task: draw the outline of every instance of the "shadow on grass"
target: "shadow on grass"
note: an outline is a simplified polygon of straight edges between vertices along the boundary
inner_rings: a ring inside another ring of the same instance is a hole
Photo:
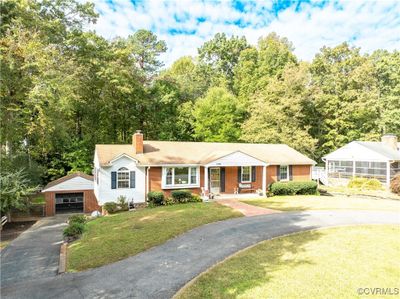
[[[305,247],[311,242],[318,240],[322,234],[317,230],[313,230],[317,227],[305,225],[306,215],[301,215],[295,214],[284,217],[281,213],[267,217],[276,218],[268,222],[268,218],[263,218],[267,221],[256,221],[256,217],[249,217],[255,219],[249,222],[248,227],[242,226],[238,229],[237,239],[241,237],[246,238],[248,233],[248,229],[253,230],[253,236],[247,236],[250,238],[260,238],[244,248],[256,244],[255,246],[238,253],[197,278],[192,285],[188,285],[188,287],[178,294],[177,298],[236,298],[246,294],[246,292],[266,284],[273,279],[278,271],[284,271],[287,266],[291,268],[307,264],[312,264],[312,260],[302,259],[298,256],[305,251]],[[263,239],[268,239],[271,235],[274,236],[284,235],[273,240],[263,241]],[[290,234],[302,230],[307,230],[307,232],[300,234]],[[267,237],[262,238],[256,235],[263,235]],[[268,298],[268,294],[264,294],[264,298]],[[215,245],[215,250],[218,250],[218,245]]]

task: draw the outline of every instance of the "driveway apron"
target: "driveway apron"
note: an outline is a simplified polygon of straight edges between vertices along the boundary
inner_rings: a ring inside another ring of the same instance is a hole
[[[161,245],[121,261],[98,268],[78,273],[68,273],[55,277],[11,285],[1,289],[3,298],[148,298],[170,298],[184,285],[202,272],[240,250],[267,239],[291,233],[313,229],[346,225],[373,224],[400,224],[399,213],[391,212],[359,211],[312,211],[306,212],[283,213],[237,218],[209,224],[196,228]]]
[[[1,251],[1,287],[11,284],[48,277],[56,277],[58,270],[60,247],[63,239],[62,232],[65,226],[68,215],[63,214],[52,217],[47,217],[40,220],[10,243],[5,249]]]

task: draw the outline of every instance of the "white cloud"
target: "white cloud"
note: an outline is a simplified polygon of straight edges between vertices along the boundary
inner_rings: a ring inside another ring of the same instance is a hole
[[[323,45],[334,46],[344,41],[348,41],[353,45],[361,47],[363,52],[370,52],[379,48],[390,49],[400,49],[400,1],[341,1],[337,4],[332,3],[319,7],[313,3],[302,3],[299,12],[294,6],[281,10],[275,14],[272,10],[271,1],[267,6],[259,1],[245,4],[245,12],[241,12],[233,8],[230,2],[222,1],[218,3],[212,2],[202,2],[195,0],[171,1],[151,0],[134,5],[128,0],[118,1],[111,5],[104,0],[96,0],[95,5],[100,14],[98,21],[94,28],[97,32],[107,38],[118,36],[126,36],[141,28],[152,30],[161,39],[166,41],[169,50],[162,57],[167,66],[182,55],[195,55],[199,46],[212,37],[215,33],[224,32],[229,35],[244,35],[250,43],[256,44],[259,37],[274,31],[292,41],[295,47],[295,52],[301,60],[311,60]],[[196,34],[187,34],[178,32],[188,32],[196,30]],[[238,20],[247,26],[237,25]],[[170,29],[175,29],[175,34],[171,34]]]

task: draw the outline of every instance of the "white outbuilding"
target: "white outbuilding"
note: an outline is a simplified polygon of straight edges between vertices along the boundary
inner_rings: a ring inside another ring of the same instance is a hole
[[[383,136],[381,142],[376,142],[354,141],[346,145],[327,155],[322,158],[325,163],[325,170],[329,185],[342,185],[347,184],[348,180],[354,177],[358,177],[373,178],[377,179],[388,186],[390,185],[390,180],[398,173],[400,173],[400,145],[395,134],[388,134]]]

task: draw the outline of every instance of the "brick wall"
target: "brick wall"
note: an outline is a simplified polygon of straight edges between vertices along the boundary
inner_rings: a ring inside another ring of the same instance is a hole
[[[161,190],[162,170],[162,167],[151,167],[149,171],[149,191],[158,191],[163,190],[168,197],[172,190],[168,189]],[[225,193],[233,193],[234,189],[238,187],[238,167],[225,167]],[[310,180],[310,165],[292,165],[293,176],[293,180],[300,181],[305,181]],[[272,165],[267,167],[267,186],[272,183],[277,181],[277,165]],[[262,166],[258,166],[256,169],[256,181],[251,183],[254,189],[262,189]],[[200,187],[204,187],[204,167],[200,167]],[[199,194],[201,193],[201,188],[191,188],[190,190],[194,193]]]

